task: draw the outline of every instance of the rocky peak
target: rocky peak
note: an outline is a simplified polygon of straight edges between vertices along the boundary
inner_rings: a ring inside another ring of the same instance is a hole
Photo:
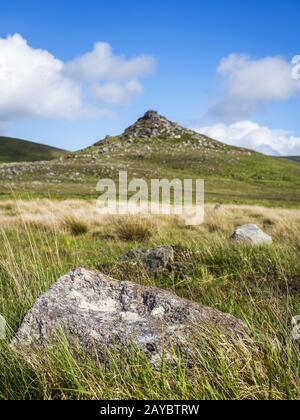
[[[159,112],[155,111],[150,110],[145,113],[143,118],[140,119],[150,120],[154,121],[162,117],[157,113]]]
[[[144,116],[126,130],[123,135],[128,138],[150,138],[163,136],[169,138],[180,138],[186,130],[182,127],[175,123],[170,121],[166,118],[158,114],[156,111],[151,110],[146,112]]]

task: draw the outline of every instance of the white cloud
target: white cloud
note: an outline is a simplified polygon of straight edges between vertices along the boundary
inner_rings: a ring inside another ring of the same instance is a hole
[[[143,86],[137,80],[132,80],[123,84],[115,82],[108,82],[101,84],[96,84],[94,87],[94,93],[98,99],[105,103],[117,105],[125,105],[129,103],[134,97],[143,92]]]
[[[75,80],[80,80],[84,82],[90,83],[90,88],[95,97],[102,103],[113,105],[126,105],[132,101],[137,95],[143,93],[143,87],[139,80],[142,77],[153,73],[155,68],[155,61],[153,57],[145,55],[141,55],[132,59],[126,59],[125,57],[114,55],[111,47],[108,43],[98,42],[94,46],[92,51],[66,64],[64,73]]]
[[[15,35],[0,40],[0,116],[1,120],[9,120],[17,116],[30,115],[55,117],[56,116],[69,117],[81,108],[81,95],[79,86],[62,75],[64,64],[46,51],[31,48],[23,38],[19,35]]]
[[[300,155],[300,137],[297,137],[287,131],[281,130],[271,129],[267,127],[261,126],[251,121],[241,121],[230,125],[226,125],[222,123],[213,126],[196,129],[197,131],[210,137],[231,145],[247,148],[263,153],[271,155],[289,156]]]
[[[218,73],[222,77],[224,84],[224,97],[211,108],[210,114],[223,119],[234,121],[251,116],[261,107],[265,106],[269,103],[276,101],[284,101],[289,99],[300,92],[300,80],[296,80],[292,75],[294,65],[281,57],[266,57],[261,59],[255,60],[246,55],[241,55],[231,54],[226,58],[222,59],[218,68]]]
[[[92,51],[72,61],[66,65],[66,73],[81,80],[86,80],[95,82],[104,80],[109,81],[128,81],[152,73],[155,66],[155,61],[153,57],[144,55],[131,59],[127,59],[121,56],[115,56],[110,45],[102,42],[97,42]]]
[[[126,105],[138,94],[144,90],[138,79],[150,73],[154,70],[154,58],[147,56],[140,56],[132,59],[128,59],[114,55],[110,46],[104,43],[96,43],[93,51],[68,63],[61,61],[45,50],[32,48],[21,35],[16,34],[0,40],[0,122],[10,121],[19,117],[30,116],[68,118],[91,115],[107,115],[111,114],[111,109],[102,109],[108,105]]]

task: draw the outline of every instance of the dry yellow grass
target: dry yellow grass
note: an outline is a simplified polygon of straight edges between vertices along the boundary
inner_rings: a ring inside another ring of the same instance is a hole
[[[30,226],[39,228],[63,230],[65,226],[65,221],[71,218],[89,226],[92,233],[108,226],[120,225],[123,218],[127,225],[130,218],[132,225],[148,224],[150,229],[160,231],[169,229],[173,226],[184,225],[184,221],[178,217],[154,216],[100,216],[96,208],[96,201],[73,200],[59,201],[42,199],[33,201],[18,200],[4,201],[0,202],[0,227],[5,228],[23,226],[24,222]],[[300,210],[268,208],[258,206],[244,206],[226,205],[217,210],[211,205],[206,205],[205,210],[205,219],[203,225],[191,228],[203,233],[225,233],[237,226],[249,223],[254,223],[277,238],[284,237],[286,241],[292,233],[294,237],[296,232],[300,232]]]

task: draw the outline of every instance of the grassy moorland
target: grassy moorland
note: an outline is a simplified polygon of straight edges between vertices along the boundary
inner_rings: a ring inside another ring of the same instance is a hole
[[[147,180],[167,178],[171,180],[177,178],[182,180],[200,178],[206,180],[205,195],[208,202],[217,203],[261,205],[271,207],[300,208],[300,165],[296,162],[267,156],[245,149],[229,146],[189,130],[182,129],[181,138],[172,138],[164,136],[129,139],[124,135],[108,138],[97,144],[81,151],[65,155],[59,160],[55,159],[47,162],[15,163],[0,165],[0,199],[9,199],[13,192],[19,197],[49,198],[60,199],[72,198],[93,199],[97,197],[96,186],[99,179],[107,178],[117,180],[120,171],[127,171],[129,179],[140,178]]]
[[[225,206],[217,211],[211,206],[207,206],[205,223],[198,227],[187,227],[175,217],[135,218],[98,217],[93,201],[70,200],[63,202],[42,199],[29,201],[0,201],[0,311],[7,319],[9,326],[7,342],[0,342],[0,399],[226,399],[300,399],[300,343],[290,341],[292,316],[300,314],[300,243],[300,214],[297,210],[272,209],[256,206]],[[116,278],[130,280],[142,284],[153,284],[172,291],[181,296],[235,315],[246,322],[253,334],[253,341],[247,345],[225,346],[224,338],[212,336],[201,349],[195,342],[194,366],[189,370],[181,359],[172,368],[163,364],[160,371],[152,369],[146,359],[138,353],[115,357],[109,369],[83,356],[75,358],[63,341],[60,347],[29,355],[12,353],[9,342],[25,314],[37,297],[69,270],[80,266],[97,269]],[[125,251],[140,246],[149,247],[164,244],[174,246],[177,261],[182,267],[181,276],[152,279],[139,267],[121,262],[121,256]],[[234,227],[249,222],[256,223],[275,238],[272,246],[254,247],[237,245],[228,240]]]

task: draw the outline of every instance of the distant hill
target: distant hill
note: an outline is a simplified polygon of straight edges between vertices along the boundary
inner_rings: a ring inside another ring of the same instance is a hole
[[[83,150],[67,154],[61,159],[57,159],[46,162],[19,163],[0,165],[0,196],[8,197],[12,189],[21,194],[29,192],[33,196],[48,196],[60,198],[74,197],[97,198],[96,185],[99,180],[105,178],[118,180],[119,171],[128,171],[128,179],[141,178],[146,180],[167,178],[192,179],[199,178],[205,180],[205,198],[207,202],[224,203],[242,203],[289,207],[300,207],[300,163],[274,157],[270,157],[250,150],[227,145],[176,124],[154,111],[149,111],[141,118],[119,136],[110,136]]]
[[[300,163],[300,156],[286,156],[288,157],[284,157],[281,159],[285,159]]]
[[[15,162],[28,162],[50,160],[57,158],[63,155],[66,151],[60,149],[36,143],[29,141],[6,137],[0,136],[0,163]]]

